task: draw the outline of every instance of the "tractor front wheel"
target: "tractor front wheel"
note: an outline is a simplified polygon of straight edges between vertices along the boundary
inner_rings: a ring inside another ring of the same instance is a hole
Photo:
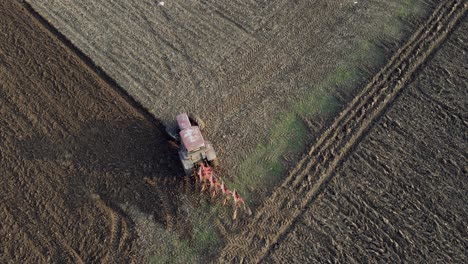
[[[205,127],[205,123],[204,122],[198,115],[194,114],[190,114],[189,117],[189,119],[192,125],[197,126],[199,127],[200,131],[203,131]]]

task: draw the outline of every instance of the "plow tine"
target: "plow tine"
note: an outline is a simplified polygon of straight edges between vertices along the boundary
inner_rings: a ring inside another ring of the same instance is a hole
[[[232,219],[235,220],[237,219],[237,208],[234,210],[233,217]]]
[[[211,194],[210,195],[211,199],[215,199],[219,191],[224,196],[223,203],[223,207],[229,201],[230,197],[232,197],[234,205],[233,219],[236,220],[238,216],[238,211],[240,207],[249,215],[251,215],[250,209],[245,205],[244,201],[241,197],[236,190],[231,191],[225,186],[224,182],[217,177],[213,172],[213,169],[208,165],[203,164],[205,163],[200,163],[196,171],[194,171],[194,176],[196,180],[197,184],[195,185],[201,185],[200,193],[207,191]],[[200,186],[194,187],[196,188]]]
[[[224,198],[223,205],[225,205],[232,195],[234,205],[234,219],[237,219],[237,209],[243,205],[242,209],[247,210],[243,200],[235,190],[233,192],[228,189],[217,175],[214,174],[213,168],[218,166],[219,162],[212,145],[209,141],[205,141],[201,133],[204,126],[204,122],[198,116],[190,115],[185,112],[176,116],[177,127],[173,130],[167,132],[177,144],[180,158],[186,174],[190,171],[190,175],[187,175],[185,182],[185,188],[187,193],[191,190],[200,190],[200,193],[207,191],[207,195],[218,201],[217,194],[221,193]],[[195,186],[191,187],[195,181]]]

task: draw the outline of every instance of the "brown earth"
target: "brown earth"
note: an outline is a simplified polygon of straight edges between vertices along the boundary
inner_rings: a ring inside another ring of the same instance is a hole
[[[310,203],[315,200],[332,177],[343,160],[375,120],[400,92],[417,67],[423,63],[431,53],[445,38],[458,20],[466,12],[468,5],[462,1],[445,1],[438,6],[428,20],[389,61],[387,65],[382,69],[338,117],[328,130],[324,131],[322,136],[281,185],[261,206],[252,220],[229,240],[224,250],[221,250],[221,260],[239,262],[237,261],[258,262],[269,254],[271,249],[277,246],[286,234],[290,232],[296,221],[303,213]],[[285,251],[290,252],[286,243]],[[307,232],[300,234],[305,236]]]
[[[164,223],[171,210],[169,199],[172,194],[165,189],[151,186],[145,183],[144,177],[153,178],[159,183],[165,179],[172,179],[182,172],[171,148],[166,144],[159,122],[139,111],[138,107],[91,70],[78,56],[74,54],[56,38],[16,1],[0,1],[0,169],[1,175],[0,196],[0,263],[44,263],[48,262],[73,263],[91,263],[102,262],[117,263],[140,262],[140,256],[134,241],[135,234],[132,222],[119,208],[118,204],[129,204],[150,215]]]

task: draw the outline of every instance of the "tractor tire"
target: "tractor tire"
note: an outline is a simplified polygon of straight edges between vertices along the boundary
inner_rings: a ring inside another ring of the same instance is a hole
[[[203,131],[205,127],[205,123],[204,122],[198,115],[194,114],[190,114],[189,117],[189,119],[192,125],[197,126],[199,127],[200,131]]]
[[[215,158],[215,159],[208,161],[208,163],[210,166],[214,168],[219,166],[219,162],[218,158]]]
[[[164,127],[165,129],[166,135],[168,139],[168,140],[172,140],[176,142],[177,142],[181,139],[179,139],[179,134],[180,130],[176,124],[171,124]]]

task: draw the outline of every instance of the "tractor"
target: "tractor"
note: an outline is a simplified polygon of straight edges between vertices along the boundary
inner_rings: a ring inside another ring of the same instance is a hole
[[[220,192],[225,198],[223,204],[232,198],[234,205],[234,210],[233,219],[237,219],[237,210],[242,207],[246,211],[248,215],[251,215],[251,210],[245,205],[244,201],[236,191],[230,191],[223,182],[214,172],[213,168],[218,167],[218,159],[211,143],[204,140],[201,131],[204,127],[204,123],[199,117],[189,115],[185,112],[176,116],[176,124],[166,127],[166,131],[170,138],[179,148],[178,154],[185,172],[187,176],[195,176],[196,181],[202,185],[201,191],[207,190],[212,192],[213,197]]]
[[[177,142],[179,146],[179,151],[178,153],[185,172],[188,176],[192,176],[196,171],[201,163],[207,166],[213,167],[217,167],[219,164],[216,153],[211,143],[207,141],[205,141],[201,133],[204,127],[203,121],[198,116],[190,116],[186,113],[183,113],[176,116],[177,125],[170,127],[166,130],[173,140]]]

